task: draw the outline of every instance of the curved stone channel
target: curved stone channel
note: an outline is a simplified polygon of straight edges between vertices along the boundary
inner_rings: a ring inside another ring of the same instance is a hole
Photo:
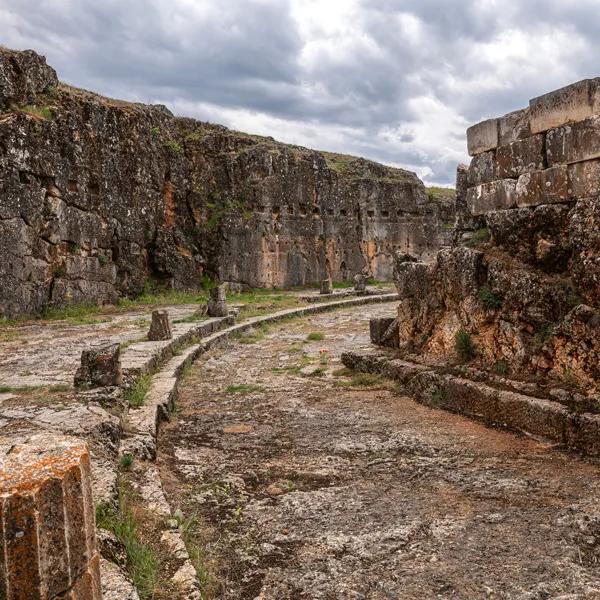
[[[360,388],[339,372],[341,352],[368,344],[368,318],[392,313],[392,304],[346,309],[277,325],[253,343],[238,343],[206,353],[181,384],[177,415],[161,429],[158,462],[170,505],[183,511],[188,544],[201,568],[205,598],[248,599],[353,599],[506,598],[523,600],[600,598],[600,520],[598,464],[560,451],[548,443],[489,428],[456,415],[418,405],[384,381]],[[324,333],[324,340],[308,341],[310,333]]]

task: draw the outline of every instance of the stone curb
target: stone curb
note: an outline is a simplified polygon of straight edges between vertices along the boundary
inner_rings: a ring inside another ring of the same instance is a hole
[[[168,419],[178,394],[178,385],[182,372],[200,356],[211,348],[225,342],[233,336],[263,324],[276,322],[287,318],[304,316],[341,308],[398,300],[398,295],[394,293],[374,296],[367,296],[285,310],[268,315],[253,318],[228,328],[213,332],[200,343],[186,349],[181,355],[172,357],[162,369],[153,376],[152,383],[142,407],[129,410],[119,452],[121,456],[128,454],[140,459],[153,461],[156,457],[158,429],[161,421]],[[197,600],[201,598],[199,581],[180,533],[178,529],[165,529],[162,533],[162,539],[169,542],[171,548],[176,550],[184,562],[173,578],[173,581],[184,588],[190,600]],[[164,517],[172,515],[172,511],[166,499],[157,469],[150,467],[146,469],[146,480],[152,487],[151,501],[158,504],[157,511]]]
[[[479,382],[449,374],[440,373],[430,367],[368,352],[362,353],[349,352],[342,354],[342,362],[347,367],[360,372],[377,373],[398,381],[417,402],[431,407],[445,410],[483,421],[487,424],[500,426],[558,443],[569,449],[593,456],[600,455],[600,414],[571,412],[559,402],[512,391],[501,390]]]

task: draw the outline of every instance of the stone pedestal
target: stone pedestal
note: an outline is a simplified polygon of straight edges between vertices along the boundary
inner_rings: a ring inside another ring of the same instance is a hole
[[[354,288],[356,292],[360,294],[366,292],[366,287],[367,279],[364,275],[360,274],[356,274],[354,278]]]
[[[24,439],[0,444],[0,598],[7,600],[101,600],[99,557],[96,546],[89,454],[85,443],[75,439],[47,434],[39,434]]]
[[[172,334],[168,312],[164,310],[156,310],[152,312],[152,319],[150,329],[148,335],[148,340],[153,341],[172,339]]]
[[[88,349],[83,351],[81,357],[81,365],[75,374],[74,383],[76,387],[88,387],[86,388],[116,386],[120,385],[122,378],[120,356],[120,344],[110,344],[105,346]]]
[[[320,285],[320,294],[332,294],[333,292],[333,286],[331,278],[329,278],[321,280]]]
[[[225,284],[210,289],[210,297],[207,306],[207,312],[209,317],[224,317],[228,315],[229,311],[226,300],[226,288]]]

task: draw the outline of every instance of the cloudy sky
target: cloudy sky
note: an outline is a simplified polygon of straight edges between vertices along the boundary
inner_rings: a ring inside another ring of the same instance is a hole
[[[600,0],[0,0],[0,44],[13,48],[32,48],[44,54],[63,81],[116,97],[167,104],[173,112],[315,148],[360,155],[416,171],[427,183],[452,184],[457,163],[466,160],[464,131],[469,124],[525,106],[529,98],[586,77],[600,75]]]

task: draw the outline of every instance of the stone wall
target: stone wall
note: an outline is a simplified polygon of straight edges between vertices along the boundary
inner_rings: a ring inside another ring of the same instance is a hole
[[[474,125],[467,132],[468,149],[472,157],[469,167],[459,166],[457,181],[457,247],[441,250],[432,266],[411,257],[398,256],[396,268],[398,289],[403,299],[399,309],[400,344],[405,350],[444,360],[461,360],[469,360],[479,367],[519,376],[537,376],[542,383],[560,382],[583,387],[586,393],[594,393],[600,378],[600,124],[599,79],[586,80],[531,100],[528,108]]]
[[[327,270],[334,280],[349,279],[359,271],[381,279],[390,279],[395,248],[429,259],[449,238],[448,225],[454,221],[453,206],[429,200],[422,182],[412,173],[348,156],[319,152],[233,131],[221,126],[175,117],[166,108],[112,100],[59,83],[55,71],[37,53],[0,50],[0,315],[11,316],[39,312],[48,306],[77,302],[114,303],[119,296],[139,294],[149,277],[175,288],[198,288],[204,276],[256,286],[287,286],[319,281]]]

